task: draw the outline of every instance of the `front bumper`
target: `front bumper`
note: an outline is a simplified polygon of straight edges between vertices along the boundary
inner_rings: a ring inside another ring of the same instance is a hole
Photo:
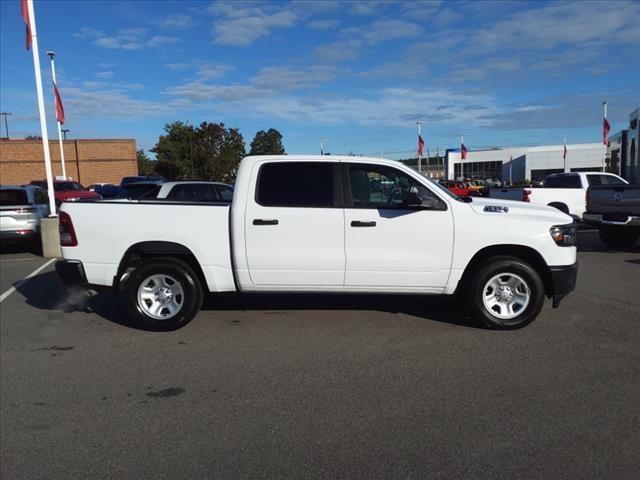
[[[552,285],[552,290],[553,308],[557,308],[563,298],[575,289],[578,270],[578,262],[574,263],[575,264],[564,266],[556,266],[550,267],[550,273]]]
[[[86,275],[82,264],[80,261],[68,260],[59,260],[55,265],[56,272],[64,285],[87,285]]]

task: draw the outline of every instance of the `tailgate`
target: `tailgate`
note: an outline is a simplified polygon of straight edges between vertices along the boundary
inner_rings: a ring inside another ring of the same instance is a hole
[[[3,230],[12,230],[25,227],[29,222],[37,219],[38,217],[35,208],[28,206],[4,206],[0,208],[0,228]]]
[[[588,191],[588,198],[587,211],[591,213],[605,214],[610,213],[615,213],[629,215],[640,216],[640,185],[624,185],[608,186],[591,186]]]

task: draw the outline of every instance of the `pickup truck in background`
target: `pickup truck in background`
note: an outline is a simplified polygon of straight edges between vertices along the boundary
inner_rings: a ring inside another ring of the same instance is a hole
[[[499,199],[518,200],[533,204],[550,206],[570,215],[576,220],[581,221],[586,208],[586,193],[588,188],[593,185],[623,185],[628,183],[616,174],[597,172],[573,172],[553,174],[546,177],[543,186],[538,188],[530,187],[494,188],[490,190],[489,197]]]
[[[201,307],[204,292],[295,292],[455,294],[464,300],[472,316],[491,328],[508,329],[520,328],[537,318],[546,297],[552,298],[554,308],[574,288],[577,274],[575,239],[577,229],[571,217],[553,208],[499,200],[457,197],[443,187],[398,162],[376,158],[290,155],[245,157],[237,173],[233,202],[183,202],[167,199],[139,200],[104,200],[88,203],[63,203],[60,214],[61,245],[64,259],[55,268],[65,284],[81,284],[91,288],[108,287],[121,294],[131,318],[149,329],[176,329],[193,319]]]
[[[640,185],[605,185],[593,186],[588,189],[587,200],[587,210],[584,215],[585,222],[598,228],[601,240],[608,246],[615,248],[627,248],[633,245],[640,237]]]

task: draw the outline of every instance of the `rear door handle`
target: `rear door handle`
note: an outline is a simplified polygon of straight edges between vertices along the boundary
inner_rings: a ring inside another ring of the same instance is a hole
[[[374,227],[376,226],[376,222],[374,221],[352,221],[351,224],[352,227]]]
[[[279,223],[277,219],[254,219],[253,221],[253,225],[261,226],[270,225],[278,225],[278,223]]]

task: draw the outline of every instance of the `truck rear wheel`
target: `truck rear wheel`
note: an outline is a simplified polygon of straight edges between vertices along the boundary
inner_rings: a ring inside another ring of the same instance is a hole
[[[640,229],[625,227],[600,227],[599,232],[600,239],[608,246],[612,248],[627,248],[633,246],[640,236]]]
[[[535,319],[543,306],[544,298],[544,287],[538,272],[527,263],[518,258],[506,256],[497,256],[489,259],[481,265],[471,279],[467,293],[472,316],[488,327],[494,329],[515,329],[524,327]]]
[[[203,294],[199,279],[190,266],[186,263],[180,260],[172,258],[158,258],[145,261],[131,273],[124,286],[124,295],[127,309],[131,319],[145,329],[156,330],[174,330],[183,326],[193,319],[199,311],[203,300]]]

